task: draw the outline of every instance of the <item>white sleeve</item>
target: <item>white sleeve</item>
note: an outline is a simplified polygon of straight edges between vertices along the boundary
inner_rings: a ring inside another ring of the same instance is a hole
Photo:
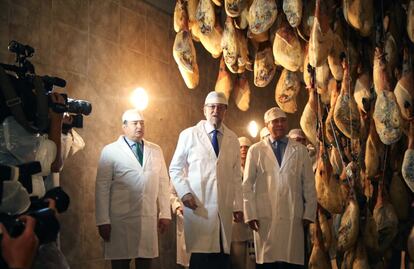
[[[160,211],[159,216],[159,218],[167,219],[171,219],[170,200],[170,183],[163,153],[161,149],[159,149],[160,157],[159,155],[159,160],[161,163],[161,168],[159,180],[159,185],[158,202]]]
[[[234,183],[235,198],[233,208],[233,212],[242,211],[243,211],[243,203],[242,182],[242,175],[241,171],[240,152],[239,145],[237,142],[237,146],[235,146],[237,154],[233,167]]]
[[[110,216],[109,212],[110,202],[110,192],[111,184],[113,177],[113,173],[114,161],[109,150],[106,146],[102,151],[98,166],[97,173],[95,188],[95,196],[96,218],[96,225],[109,224],[110,222]]]
[[[191,189],[188,180],[188,165],[187,161],[189,148],[189,137],[188,132],[184,131],[180,134],[175,152],[171,161],[169,169],[171,180],[178,195],[180,199],[187,193],[191,193]]]
[[[247,154],[245,166],[242,186],[243,198],[244,218],[246,223],[252,220],[257,220],[256,200],[255,196],[254,187],[256,183],[256,179],[257,175],[256,170],[256,164],[254,154],[250,148]]]
[[[179,197],[178,199],[177,193],[171,182],[170,187],[170,200],[171,208],[174,214],[176,213],[178,207],[183,207],[181,203]]]

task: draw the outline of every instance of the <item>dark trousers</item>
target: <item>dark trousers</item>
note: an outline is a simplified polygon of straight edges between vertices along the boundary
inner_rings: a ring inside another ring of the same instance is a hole
[[[272,263],[256,264],[256,268],[259,269],[302,269],[305,267],[302,265],[293,264],[282,262],[274,262]]]
[[[112,269],[129,269],[130,267],[130,265],[131,259],[124,259],[120,260],[111,260],[111,265]],[[151,267],[151,263],[152,259],[144,258],[136,258],[135,261],[135,268],[138,269],[150,269]]]
[[[191,253],[190,261],[190,265],[189,268],[192,269],[228,269],[230,265],[230,256],[222,252],[220,253]]]

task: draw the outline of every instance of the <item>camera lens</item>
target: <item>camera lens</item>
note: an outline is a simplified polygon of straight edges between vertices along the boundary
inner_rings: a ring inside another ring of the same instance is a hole
[[[92,106],[88,101],[82,100],[76,100],[68,98],[67,105],[67,109],[69,113],[73,113],[78,114],[88,115],[90,114],[92,110]]]

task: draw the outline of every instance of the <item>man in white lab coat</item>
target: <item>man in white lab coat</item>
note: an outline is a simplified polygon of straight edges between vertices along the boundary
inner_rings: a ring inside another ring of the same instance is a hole
[[[286,137],[287,129],[287,120],[286,115],[279,107],[273,107],[266,112],[264,118],[265,123],[270,133],[269,137],[251,146],[248,152],[244,174],[243,191],[245,220],[254,231],[257,268],[303,268],[304,262],[304,228],[311,222],[315,221],[317,204],[315,185],[311,162],[305,146],[293,140]]]
[[[184,231],[187,251],[191,253],[190,264],[190,269],[213,268],[226,268],[229,264],[229,257],[233,216],[236,221],[243,221],[242,204],[241,180],[239,143],[236,135],[222,123],[227,109],[227,100],[224,94],[212,91],[208,94],[205,100],[204,109],[205,120],[200,121],[197,125],[189,128],[181,132],[173,158],[170,165],[170,176],[177,193],[184,205]]]
[[[135,259],[135,268],[150,268],[151,259],[158,256],[158,241],[157,228],[162,233],[167,227],[171,220],[169,197],[169,180],[163,153],[159,146],[143,139],[144,135],[144,119],[140,111],[132,109],[126,111],[122,117],[122,128],[124,135],[120,136],[118,140],[104,147],[102,151],[97,173],[96,184],[96,222],[98,231],[104,242],[104,253],[105,259],[111,260],[112,269],[128,269],[131,259]],[[157,210],[157,202],[159,207],[159,214]]]

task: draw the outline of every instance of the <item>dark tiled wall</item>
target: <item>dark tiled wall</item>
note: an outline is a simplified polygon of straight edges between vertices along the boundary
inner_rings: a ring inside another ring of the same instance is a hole
[[[93,105],[93,113],[84,120],[85,128],[78,131],[86,142],[86,148],[67,161],[61,176],[61,184],[71,196],[71,205],[69,211],[60,216],[62,226],[61,239],[62,249],[72,267],[78,269],[109,268],[109,264],[103,261],[101,242],[97,233],[94,221],[94,186],[98,157],[103,146],[117,138],[121,131],[120,117],[123,111],[129,107],[128,96],[131,90],[138,86],[144,86],[150,94],[150,104],[146,111],[146,138],[158,144],[163,148],[168,166],[180,131],[194,124],[203,118],[202,106],[206,93],[213,89],[217,76],[219,61],[212,58],[200,44],[196,44],[197,54],[200,70],[200,86],[194,90],[187,89],[172,57],[172,47],[175,35],[172,25],[172,17],[142,1],[133,0],[0,0],[0,62],[12,62],[15,58],[6,50],[9,40],[14,39],[34,47],[37,51],[32,59],[38,73],[61,77],[67,80],[66,91],[71,98],[90,100]],[[255,120],[262,124],[263,113],[274,104],[274,91],[276,79],[266,88],[260,89],[250,85],[252,90],[251,107],[248,112],[240,112],[232,102],[227,113],[226,124],[239,135],[247,135],[246,126],[250,120]],[[167,234],[160,237],[160,258],[155,261],[153,268],[162,269],[175,268],[175,229],[172,225]],[[292,127],[298,126],[298,114],[291,117]],[[303,108],[306,93],[302,92],[299,107]],[[249,74],[250,83],[253,74]]]

